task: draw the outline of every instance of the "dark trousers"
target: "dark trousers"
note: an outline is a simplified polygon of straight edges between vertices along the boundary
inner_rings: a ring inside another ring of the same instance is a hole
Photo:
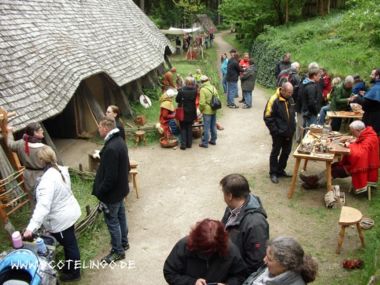
[[[190,148],[192,145],[192,122],[180,122],[180,128],[181,142],[181,146],[184,147]]]
[[[70,274],[77,276],[81,275],[80,274],[80,264],[75,265],[75,261],[80,262],[80,253],[75,234],[74,225],[61,232],[55,233],[51,233],[54,237],[64,248],[65,265],[62,272]]]
[[[112,252],[119,254],[124,254],[123,246],[129,243],[127,237],[128,233],[127,220],[125,211],[124,200],[116,203],[111,204],[105,203],[110,213],[104,213],[104,217],[110,234],[111,240]]]
[[[270,175],[277,175],[283,171],[285,170],[287,163],[288,158],[291,151],[292,145],[292,138],[290,137],[276,136],[272,136],[272,148],[270,156]]]
[[[338,131],[338,133],[341,127],[342,118],[341,120],[341,118],[333,118],[331,122],[331,127],[332,131]]]

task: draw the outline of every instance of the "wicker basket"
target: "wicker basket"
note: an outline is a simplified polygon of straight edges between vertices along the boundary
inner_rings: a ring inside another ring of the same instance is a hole
[[[177,139],[168,139],[165,137],[161,137],[160,139],[160,143],[161,147],[166,148],[170,148],[174,147],[178,145],[178,143]]]

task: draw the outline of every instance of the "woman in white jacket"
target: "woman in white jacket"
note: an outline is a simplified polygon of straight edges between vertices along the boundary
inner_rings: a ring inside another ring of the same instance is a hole
[[[75,222],[79,219],[81,212],[79,205],[71,190],[71,183],[69,173],[67,167],[58,166],[55,152],[48,146],[44,146],[37,154],[38,158],[45,164],[45,171],[36,189],[36,195],[37,203],[30,221],[24,233],[24,238],[30,238],[33,232],[39,229],[43,225],[47,231],[51,233],[64,248],[65,260],[65,266],[60,277],[60,281],[71,281],[80,279],[80,266],[75,266],[75,261],[80,262],[80,253],[75,235],[74,226]]]

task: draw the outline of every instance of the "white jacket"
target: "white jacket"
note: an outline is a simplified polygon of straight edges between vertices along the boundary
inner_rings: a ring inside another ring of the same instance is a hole
[[[67,167],[63,167],[59,166],[59,168],[64,177],[66,182],[64,182],[60,173],[53,167],[49,168],[43,175],[37,187],[36,194],[37,203],[31,219],[27,228],[27,230],[34,231],[40,228],[43,223],[46,230],[53,233],[57,233],[65,230],[73,225],[78,220],[81,215],[80,207],[71,190],[71,182]]]

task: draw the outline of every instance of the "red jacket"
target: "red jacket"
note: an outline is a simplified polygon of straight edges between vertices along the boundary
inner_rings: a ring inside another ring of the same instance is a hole
[[[324,85],[322,86],[324,86],[322,92],[324,100],[327,101],[327,95],[331,92],[332,88],[331,79],[329,75],[327,74],[325,74],[323,78],[322,77]]]
[[[352,183],[355,189],[359,189],[367,186],[368,182],[377,182],[378,178],[379,160],[379,143],[377,135],[374,131],[372,127],[368,126],[360,134],[356,141],[349,146],[350,150],[350,155],[344,157],[341,162],[346,169],[352,176]]]

